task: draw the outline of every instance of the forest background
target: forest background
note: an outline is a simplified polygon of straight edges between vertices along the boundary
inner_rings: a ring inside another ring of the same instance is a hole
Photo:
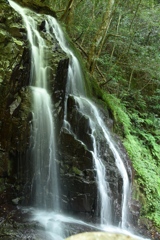
[[[160,227],[160,43],[160,0],[154,0],[68,0],[57,0],[50,3],[57,14],[58,18],[62,20],[73,42],[80,51],[82,56],[85,61],[85,66],[88,70],[91,81],[94,82],[94,92],[95,96],[104,101],[113,114],[114,124],[114,131],[120,135],[124,145],[132,161],[135,172],[132,194],[134,198],[142,203],[141,214],[141,218],[146,217],[154,222],[155,226]]]

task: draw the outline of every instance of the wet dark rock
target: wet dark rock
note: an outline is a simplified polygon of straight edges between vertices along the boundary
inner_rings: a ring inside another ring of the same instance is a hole
[[[8,204],[5,204],[0,207],[1,212],[0,215],[0,239],[7,240],[25,240],[29,239],[36,240],[42,240],[46,239],[50,240],[52,239],[48,236],[47,236],[44,230],[40,224],[35,221],[31,221],[30,219],[31,217],[30,213],[17,208],[12,205]]]
[[[89,212],[93,214],[96,197],[96,188],[95,175],[93,169],[93,164],[92,155],[83,144],[79,141],[71,134],[67,130],[63,129],[63,132],[61,129],[60,146],[60,153],[58,158],[61,159],[61,190],[63,194],[62,199],[63,209],[68,212]]]
[[[44,31],[45,33],[46,29],[45,22],[44,19],[41,23],[40,27],[39,28],[40,31]]]
[[[132,229],[134,229],[134,228],[135,227],[135,230],[137,233],[144,237],[155,240],[159,240],[160,238],[160,233],[158,228],[155,227],[157,226],[154,226],[153,222],[148,219],[144,218],[139,218],[138,225],[137,227],[134,226],[133,224],[132,228],[133,227]]]
[[[79,107],[75,100],[73,96],[69,96],[67,102],[67,119],[71,126],[72,126],[72,130],[75,135],[76,135],[77,139],[78,139],[83,142],[90,151],[93,151],[93,143],[91,137],[91,129],[89,123],[89,118],[79,111]]]
[[[138,222],[140,215],[140,209],[141,207],[139,201],[133,200],[131,200],[129,204],[129,207],[131,214],[130,216],[132,224],[135,226],[138,226]]]
[[[23,47],[23,52],[22,56],[20,60],[15,66],[12,72],[11,78],[10,79],[10,83],[12,87],[12,94],[16,93],[24,87],[28,86],[30,83],[30,71],[31,67],[30,62],[30,53],[28,48]]]
[[[93,163],[92,156],[91,152],[88,151],[85,145],[84,145],[79,141],[71,134],[65,129],[61,129],[60,141],[61,145],[60,150],[61,148],[61,154],[62,158],[61,160],[62,164],[68,163],[72,167],[76,167],[82,171],[86,170],[87,169],[92,169],[93,167]]]
[[[61,59],[58,64],[58,65],[55,78],[54,85],[53,84],[54,93],[52,97],[54,102],[55,110],[55,114],[54,112],[55,118],[57,135],[58,134],[59,134],[61,126],[62,127],[64,115],[64,107],[65,95],[67,79],[68,69],[69,59],[67,58],[64,59]]]

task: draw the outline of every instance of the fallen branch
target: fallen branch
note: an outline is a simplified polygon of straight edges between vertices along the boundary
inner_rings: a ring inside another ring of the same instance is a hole
[[[72,41],[76,42],[80,39],[83,34],[83,32],[81,32],[78,37],[74,40]]]
[[[56,13],[63,12],[66,10],[64,9],[60,9],[62,10],[56,10]]]
[[[100,87],[102,87],[107,84],[108,84],[108,81],[109,83],[112,79],[111,78],[107,80],[107,81],[100,84]]]
[[[103,74],[97,65],[96,64],[96,68],[101,77],[105,80],[106,80],[105,76]]]

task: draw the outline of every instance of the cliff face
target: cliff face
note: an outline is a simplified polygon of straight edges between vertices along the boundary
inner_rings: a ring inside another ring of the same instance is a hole
[[[1,108],[0,117],[0,137],[1,135],[0,144],[0,178],[6,178],[12,176],[13,165],[15,165],[15,161],[21,153],[25,152],[26,148],[28,144],[29,132],[30,95],[30,91],[28,87],[29,82],[30,62],[30,57],[28,49],[25,42],[25,32],[24,28],[21,23],[21,19],[5,1],[1,1],[0,24],[0,46],[1,50],[0,55],[0,104]],[[12,162],[11,159],[15,159]]]

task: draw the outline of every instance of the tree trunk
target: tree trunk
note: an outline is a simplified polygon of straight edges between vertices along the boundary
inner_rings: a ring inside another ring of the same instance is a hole
[[[113,8],[114,6],[115,0],[109,0],[106,11],[103,17],[102,23],[94,39],[90,49],[89,51],[88,58],[89,69],[91,73],[93,72],[95,65],[96,57],[99,56],[103,46],[105,38],[109,28],[112,17]]]
[[[62,20],[67,23],[69,23],[71,20],[72,13],[74,8],[74,0],[70,0],[61,18],[61,20]]]

